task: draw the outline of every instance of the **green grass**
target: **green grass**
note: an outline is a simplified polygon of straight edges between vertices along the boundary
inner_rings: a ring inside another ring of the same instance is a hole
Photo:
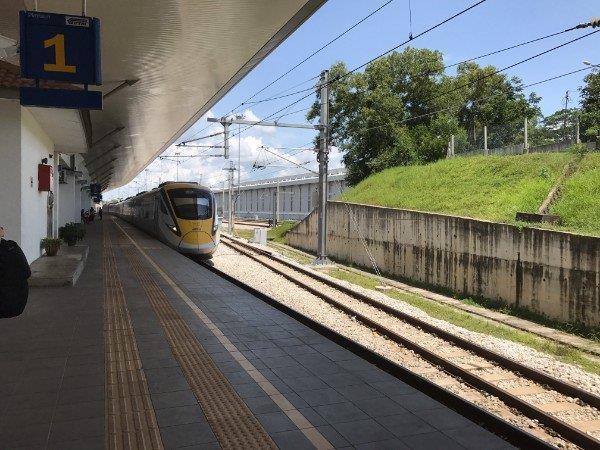
[[[596,235],[600,235],[600,154],[592,153],[585,155],[579,166],[579,170],[564,183],[561,194],[558,200],[551,208],[551,213],[560,215],[562,219],[561,228],[573,231]]]
[[[233,231],[234,236],[245,239],[249,239],[253,237],[254,235],[254,231],[250,229],[242,229],[234,228],[234,233]]]
[[[276,242],[281,243],[285,243],[285,236],[289,230],[295,226],[299,222],[295,221],[284,221],[280,223],[275,227],[270,229],[267,234],[267,239]]]
[[[310,257],[298,252],[293,250],[289,247],[285,246],[278,246],[272,245],[272,249],[273,248],[279,253],[286,257],[295,261],[301,264],[309,265],[314,259],[313,257]]]
[[[352,202],[449,214],[509,223],[514,223],[516,211],[536,212],[539,207],[573,155],[569,153],[552,153],[509,156],[494,156],[460,157],[442,160],[431,164],[416,166],[403,166],[391,168],[367,178],[341,196],[341,200]]]
[[[465,329],[518,343],[550,355],[563,362],[581,367],[585,371],[596,374],[600,374],[600,361],[589,358],[582,351],[540,337],[536,335],[500,324],[492,322],[425,298],[394,289],[381,292],[391,297],[405,302],[424,311],[430,316],[450,323]],[[328,272],[331,276],[372,290],[381,283],[374,277],[354,273],[339,269],[333,269]]]
[[[273,228],[268,229],[267,234],[267,240],[281,243],[285,243],[285,235],[291,228],[298,223],[295,221],[284,221],[280,223],[280,224]],[[248,239],[252,238],[254,235],[254,231],[251,229],[234,229],[234,235],[241,238]]]

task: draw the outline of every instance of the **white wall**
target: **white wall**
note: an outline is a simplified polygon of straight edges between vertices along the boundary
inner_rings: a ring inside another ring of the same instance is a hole
[[[20,124],[21,117],[19,100],[9,99],[0,99],[0,225],[6,229],[6,238],[21,242],[21,227],[20,204],[21,195],[19,185],[21,161],[20,160],[21,128]]]
[[[79,190],[79,186],[75,182],[75,178],[72,174],[72,172],[67,172],[65,184],[60,184],[59,187],[60,198],[59,203],[59,227],[63,226],[67,223],[80,221],[80,210],[79,205],[81,200],[80,195],[77,202],[75,199],[75,190]]]
[[[21,107],[18,99],[8,99],[0,98],[0,226],[5,227],[7,239],[15,240],[22,248],[29,262],[41,257],[40,240],[48,235],[48,192],[38,192],[38,166],[43,158],[48,158],[48,163],[53,163],[50,157],[54,150],[54,143],[28,108]],[[80,221],[80,208],[89,208],[90,204],[88,192],[81,193],[81,184],[76,183],[72,174],[68,178],[68,184],[59,185],[59,192],[55,194],[59,199],[59,221],[61,226],[67,222]],[[83,179],[89,180],[82,156],[76,155],[77,169],[83,172]]]
[[[37,174],[42,158],[48,158],[53,151],[53,143],[27,108],[21,108],[21,178],[20,182],[21,188],[21,235],[20,244],[25,254],[30,262],[41,256],[40,240],[47,235],[48,214],[47,209],[48,194],[44,192],[39,192]]]

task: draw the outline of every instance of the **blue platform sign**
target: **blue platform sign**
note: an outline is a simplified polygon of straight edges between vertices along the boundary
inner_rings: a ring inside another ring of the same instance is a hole
[[[21,76],[24,78],[60,81],[78,84],[101,85],[100,33],[100,22],[97,18],[32,11],[20,11],[20,50]]]

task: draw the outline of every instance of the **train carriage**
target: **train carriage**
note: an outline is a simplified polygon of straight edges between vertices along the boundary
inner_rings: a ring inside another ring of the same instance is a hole
[[[121,202],[106,205],[105,212],[121,218],[150,234],[184,254],[197,255],[207,258],[211,257],[219,242],[219,220],[216,213],[215,200],[214,195],[210,189],[193,182],[164,182],[151,191],[138,194]]]

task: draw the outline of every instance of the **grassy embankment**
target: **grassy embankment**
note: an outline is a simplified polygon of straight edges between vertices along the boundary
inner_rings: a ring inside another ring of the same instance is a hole
[[[515,212],[536,212],[567,164],[575,155],[568,153],[554,153],[511,156],[453,158],[426,165],[394,167],[371,176],[343,194],[341,199],[350,202],[441,213],[508,223],[516,223]],[[592,153],[584,156],[577,171],[566,182],[560,198],[551,209],[551,213],[560,215],[563,222],[558,229],[600,235],[600,154]]]
[[[561,216],[562,222],[561,229],[600,236],[600,153],[592,153],[586,155],[581,162],[577,171],[564,183],[561,194],[557,202],[551,207],[550,212]]]
[[[442,213],[515,224],[516,211],[535,212],[562,172],[566,164],[576,156],[568,153],[492,157],[454,158],[423,166],[395,167],[374,175],[342,195],[342,200],[359,203]],[[600,362],[577,350],[520,330],[498,324],[419,296],[393,289],[385,292],[389,296],[404,301],[434,317],[467,329],[519,343],[551,355],[564,362],[577,365],[590,372],[600,374]],[[562,229],[600,235],[600,154],[588,154],[583,158],[576,173],[566,182],[560,198],[551,209],[552,213],[561,215],[563,222]],[[480,299],[475,300],[467,298],[463,302],[520,317],[600,342],[600,329],[586,327],[576,324],[563,324],[528,311],[517,310],[509,306]],[[330,270],[330,276],[372,289],[379,283],[376,277],[364,276],[343,270]],[[280,242],[294,222],[281,224],[277,231],[270,231],[270,240]],[[305,257],[290,251],[288,255],[306,264]],[[251,230],[240,230],[244,234],[252,235]]]

